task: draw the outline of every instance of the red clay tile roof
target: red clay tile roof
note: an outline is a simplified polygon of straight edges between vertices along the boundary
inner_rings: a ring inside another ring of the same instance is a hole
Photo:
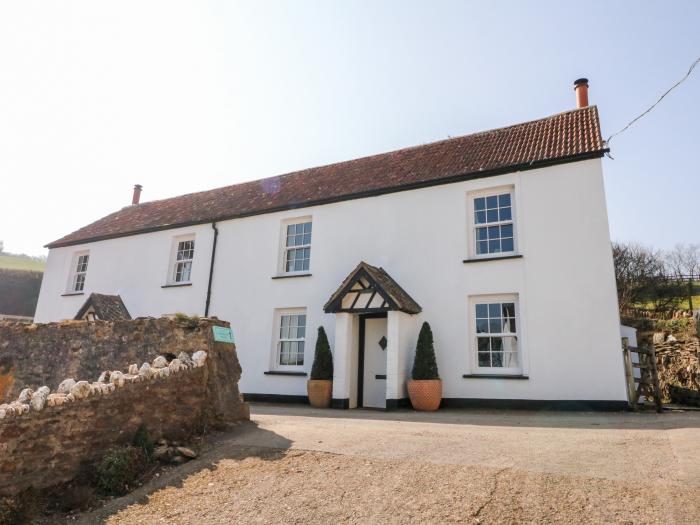
[[[159,230],[303,207],[499,174],[514,171],[602,156],[606,150],[601,135],[597,107],[591,106],[554,115],[543,119],[362,158],[212,190],[126,207],[47,245],[52,248]]]

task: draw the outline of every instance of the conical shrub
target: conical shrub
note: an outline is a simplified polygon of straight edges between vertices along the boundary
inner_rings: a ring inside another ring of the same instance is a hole
[[[323,327],[322,326],[318,328],[318,334],[316,342],[314,360],[312,367],[310,379],[314,380],[333,380],[333,359],[327,336]]]
[[[412,372],[412,380],[426,380],[439,379],[438,369],[434,350],[433,335],[429,324],[425,321],[421,328],[418,338]]]

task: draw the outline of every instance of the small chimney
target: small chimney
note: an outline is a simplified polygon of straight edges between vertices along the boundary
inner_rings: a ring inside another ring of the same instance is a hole
[[[139,204],[142,187],[139,183],[134,186],[132,200],[132,205],[136,205]]]
[[[579,78],[574,83],[574,88],[576,95],[577,108],[581,108],[589,106],[588,97],[588,79],[584,78]]]

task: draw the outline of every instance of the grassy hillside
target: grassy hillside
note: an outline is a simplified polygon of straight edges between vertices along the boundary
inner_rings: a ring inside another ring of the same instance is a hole
[[[0,255],[0,269],[21,270],[43,272],[45,265],[45,259],[41,258],[35,258],[27,256],[2,253]]]
[[[696,281],[693,283],[692,300],[693,309],[696,310],[700,307],[700,281]],[[651,301],[647,301],[636,304],[635,307],[647,309],[651,309],[654,307],[654,303]],[[690,308],[689,302],[686,296],[680,302],[676,308],[686,310]]]

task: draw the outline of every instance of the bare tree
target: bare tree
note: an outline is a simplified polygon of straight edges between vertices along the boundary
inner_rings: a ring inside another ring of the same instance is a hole
[[[693,294],[694,282],[700,278],[700,244],[678,244],[666,254],[665,261],[668,272],[681,282],[685,282],[687,297],[690,309],[693,310]]]
[[[622,311],[640,304],[651,303],[656,311],[667,311],[676,307],[680,300],[681,293],[678,284],[674,278],[669,278],[666,268],[665,259],[661,252],[635,243],[613,243],[613,254],[619,305]]]

